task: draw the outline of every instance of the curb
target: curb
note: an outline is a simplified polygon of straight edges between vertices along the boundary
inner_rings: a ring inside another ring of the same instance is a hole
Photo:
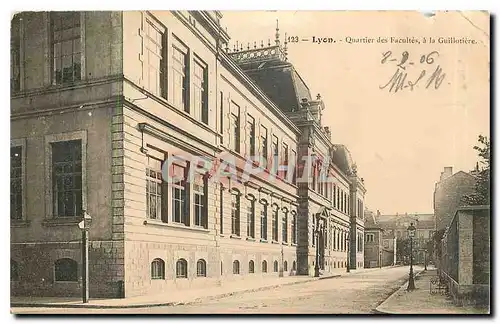
[[[198,298],[188,301],[169,302],[151,303],[124,305],[112,305],[74,304],[37,303],[11,303],[9,307],[22,307],[45,308],[74,308],[97,309],[113,309],[138,308],[168,306],[175,306],[196,304],[206,300],[228,297],[245,293],[263,291],[281,287],[321,280],[323,280],[341,277],[341,274],[337,274],[329,276],[317,278],[313,278],[305,280],[267,286],[231,292],[210,296]]]
[[[393,298],[395,297],[398,292],[406,288],[409,280],[406,280],[401,286],[397,288],[382,302],[375,308],[372,310],[373,314],[386,315],[395,315],[400,313],[392,313],[388,311],[381,310],[382,306],[388,302]],[[425,270],[422,270],[414,274],[414,279],[418,277],[421,273],[425,272]]]

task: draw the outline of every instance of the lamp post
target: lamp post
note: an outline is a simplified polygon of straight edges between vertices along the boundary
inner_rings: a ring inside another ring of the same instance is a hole
[[[90,226],[92,222],[91,216],[85,211],[83,211],[83,219],[78,225],[78,226],[82,232],[82,240],[81,244],[82,254],[82,303],[88,303],[89,297],[89,287],[88,256],[89,248],[88,231]]]
[[[316,243],[316,249],[315,266],[315,270],[314,277],[319,277],[320,272],[319,269],[319,236],[320,224],[319,226],[320,215],[318,214],[316,214],[316,227],[315,231]]]
[[[424,249],[424,270],[427,271],[427,249]]]
[[[350,239],[349,234],[348,232],[346,237],[347,253],[347,259],[346,272],[349,273],[350,271],[350,245],[349,243]]]
[[[410,270],[407,291],[410,291],[415,289],[414,279],[413,268],[413,238],[415,235],[416,229],[413,225],[413,223],[411,223],[409,227],[407,228],[409,239],[410,237]]]
[[[283,245],[281,245],[281,265],[279,273],[279,277],[283,277],[284,275],[284,256]]]

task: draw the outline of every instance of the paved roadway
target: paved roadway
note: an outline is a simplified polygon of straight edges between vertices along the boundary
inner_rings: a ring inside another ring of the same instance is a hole
[[[401,267],[369,271],[335,278],[285,286],[269,290],[248,293],[216,299],[206,300],[197,304],[146,308],[109,309],[45,308],[12,308],[10,312],[20,314],[136,314],[237,314],[241,313],[254,314],[369,314],[407,279],[409,268]]]

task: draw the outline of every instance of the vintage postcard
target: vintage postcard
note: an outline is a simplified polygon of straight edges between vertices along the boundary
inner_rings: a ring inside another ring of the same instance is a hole
[[[18,314],[490,314],[490,13],[481,11],[143,11],[30,11],[11,14],[10,169],[10,275],[11,313]]]

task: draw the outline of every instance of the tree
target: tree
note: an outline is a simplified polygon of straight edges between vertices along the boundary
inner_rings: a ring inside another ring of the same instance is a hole
[[[478,154],[481,159],[476,166],[476,169],[472,173],[476,179],[473,193],[463,197],[462,201],[467,204],[472,205],[490,205],[490,194],[491,190],[490,185],[490,141],[487,136],[479,135],[478,141],[480,143],[473,148],[478,152]]]
[[[410,249],[410,239],[408,238],[397,238],[396,245],[396,259],[405,263],[406,259],[409,263]]]

